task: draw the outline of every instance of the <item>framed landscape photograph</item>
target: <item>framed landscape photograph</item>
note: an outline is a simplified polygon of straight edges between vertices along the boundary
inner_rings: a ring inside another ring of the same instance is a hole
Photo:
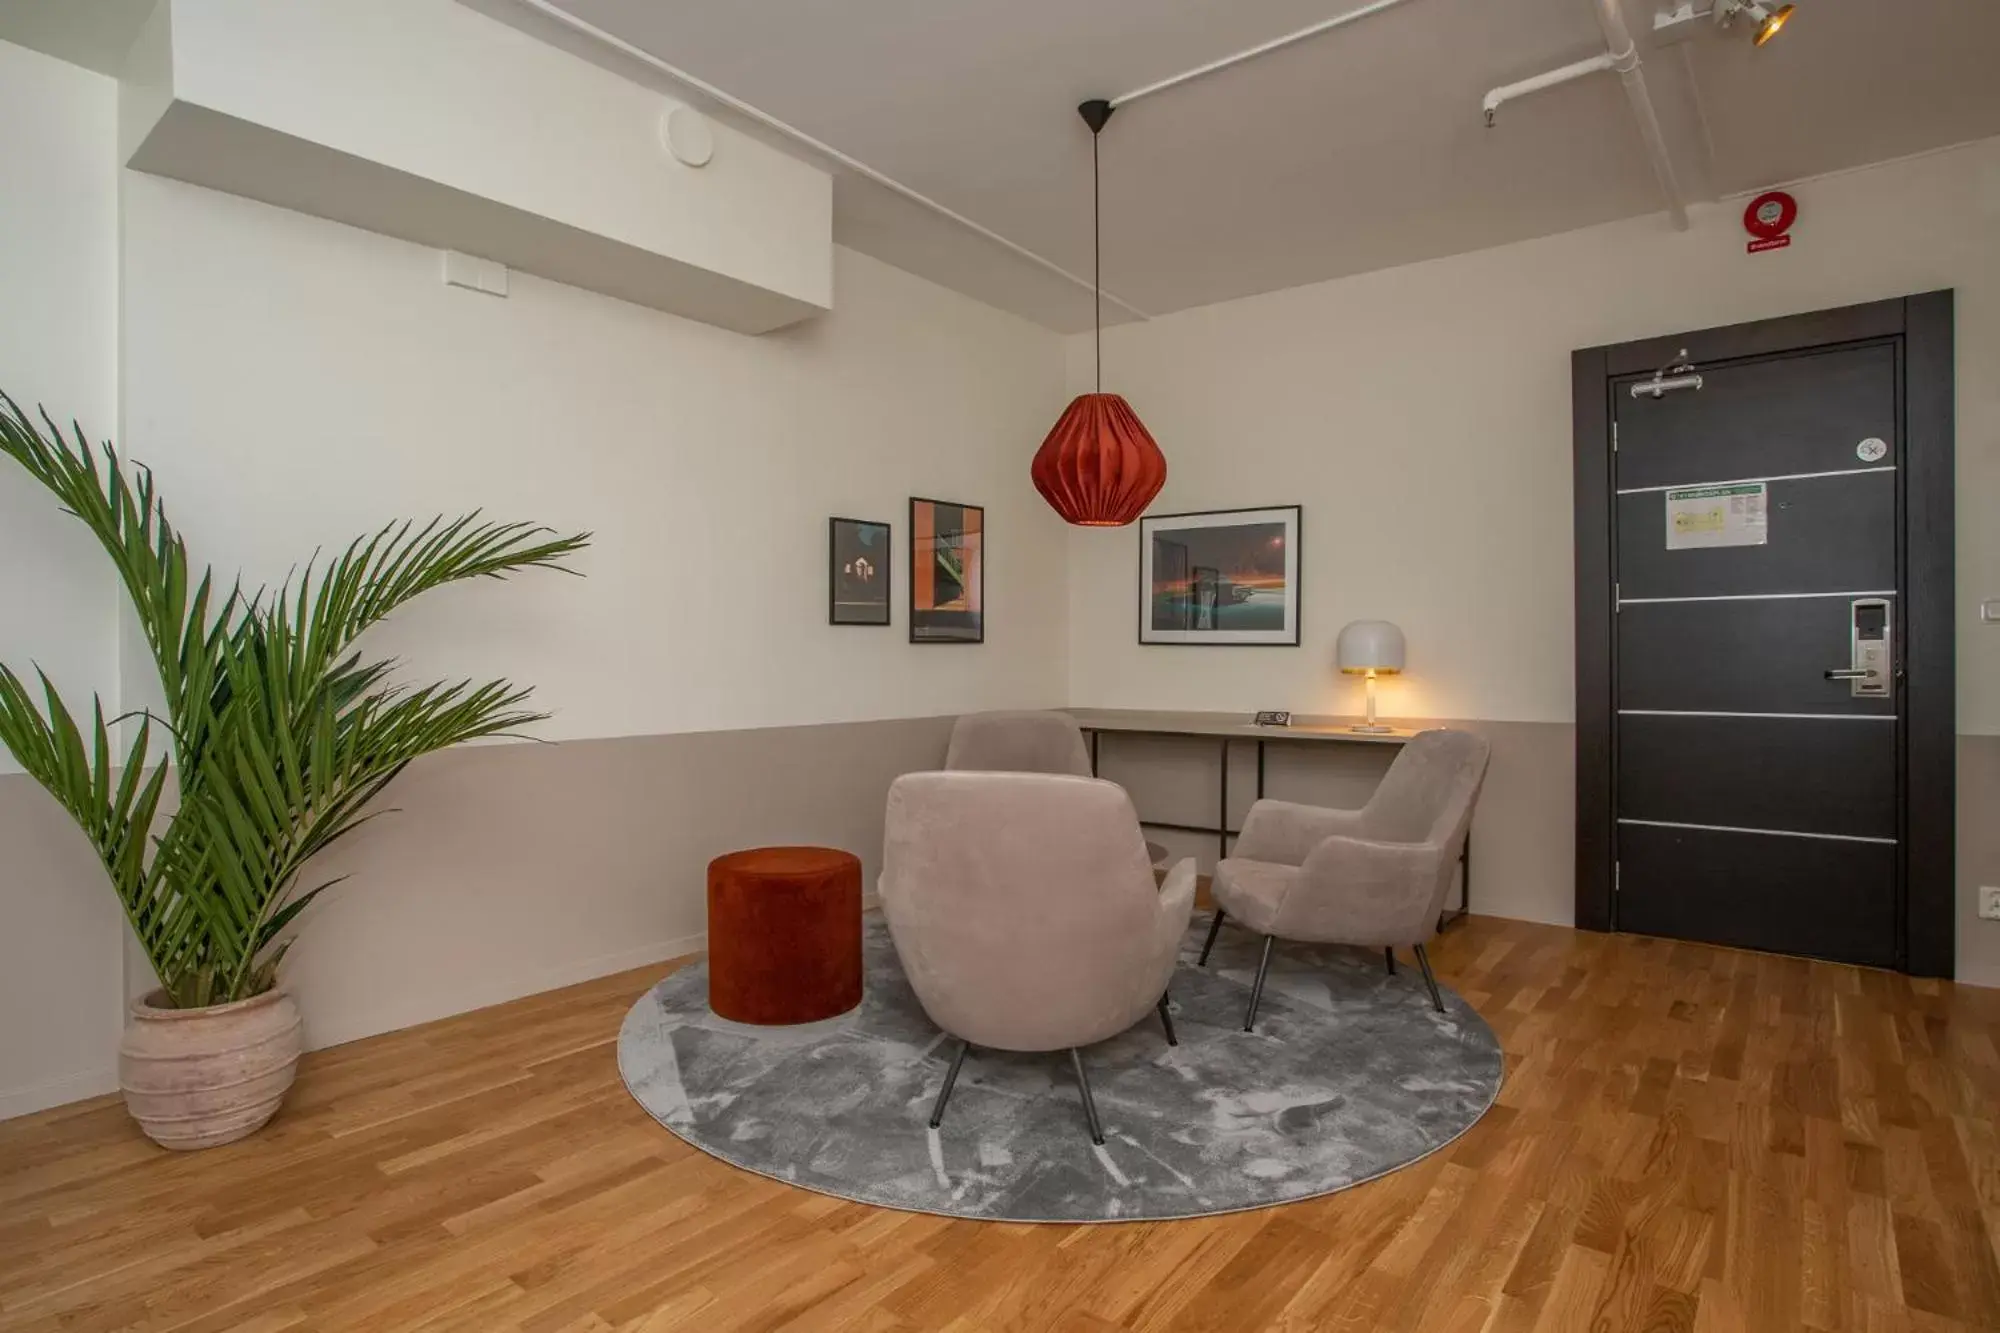
[[[829,616],[832,625],[885,626],[891,624],[892,530],[887,523],[836,517],[830,519]]]
[[[911,643],[981,643],[984,639],[983,608],[983,507],[913,497],[910,502],[910,547],[909,638]]]
[[[1300,642],[1301,507],[1286,506],[1149,517],[1141,519],[1139,642],[1147,644],[1297,646]]]

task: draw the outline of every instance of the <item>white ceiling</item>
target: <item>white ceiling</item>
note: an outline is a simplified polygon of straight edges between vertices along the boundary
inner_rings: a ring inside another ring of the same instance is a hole
[[[158,0],[0,0],[0,40],[5,40],[116,77],[126,53]]]
[[[1105,286],[1153,314],[1655,211],[1661,199],[1616,79],[1601,75],[1510,104],[1490,131],[1478,109],[1485,90],[1604,50],[1590,0],[1411,0],[1382,14],[1120,110],[1104,132]],[[821,0],[557,0],[569,12],[725,90],[1077,273],[1089,274],[1089,138],[1073,107],[1088,96],[1113,96],[1355,7],[1349,0]],[[1709,199],[2000,133],[2000,4],[1990,0],[1800,0],[1796,21],[1761,51],[1739,32],[1655,50],[1649,0],[1626,0],[1677,166],[1692,199]],[[841,242],[1061,329],[1088,326],[1089,296],[851,175],[837,182],[836,227]]]
[[[1661,198],[1616,80],[1602,74],[1509,104],[1489,131],[1478,114],[1485,90],[1603,51],[1591,0],[1410,0],[1376,16],[1119,110],[1104,134],[1105,287],[1151,314],[1658,211]],[[1073,108],[1086,97],[1113,96],[1357,7],[1358,0],[554,0],[569,12],[751,104],[1064,267],[1090,273],[1089,136]],[[1655,49],[1649,37],[1654,0],[1625,0],[1677,168],[1690,199],[1712,199],[2000,133],[2000,0],[1799,0],[1796,21],[1761,51],[1738,32]],[[836,235],[842,243],[1058,329],[1088,327],[1090,294],[866,179],[836,170]],[[0,35],[110,72],[153,0],[0,0]],[[688,94],[659,74],[509,0],[461,1],[679,97]]]

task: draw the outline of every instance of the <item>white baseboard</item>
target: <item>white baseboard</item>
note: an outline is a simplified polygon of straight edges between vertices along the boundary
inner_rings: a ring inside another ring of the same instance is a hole
[[[5,1120],[117,1091],[118,1085],[116,1067],[89,1070],[20,1088],[0,1089],[0,1120]]]

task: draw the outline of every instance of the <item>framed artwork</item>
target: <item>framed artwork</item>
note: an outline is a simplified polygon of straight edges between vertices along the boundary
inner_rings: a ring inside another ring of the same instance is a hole
[[[1301,507],[1287,506],[1146,517],[1141,520],[1139,641],[1145,644],[1298,646],[1300,638]]]
[[[830,519],[829,598],[829,623],[834,625],[887,626],[891,623],[892,531],[888,523],[835,517]]]
[[[984,639],[983,610],[983,507],[913,497],[910,501],[910,545],[909,638],[911,643],[982,643]]]

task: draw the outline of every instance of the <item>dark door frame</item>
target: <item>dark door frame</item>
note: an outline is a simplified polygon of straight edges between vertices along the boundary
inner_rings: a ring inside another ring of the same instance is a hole
[[[1576,698],[1576,925],[1594,931],[1616,930],[1616,616],[1612,563],[1616,540],[1611,438],[1614,379],[1651,372],[1674,361],[1682,348],[1699,365],[1889,339],[1898,347],[1898,412],[1901,428],[1899,542],[1904,616],[1900,702],[1904,781],[1899,818],[1901,967],[1914,975],[1951,977],[1955,963],[1955,780],[1956,776],[1953,293],[1946,291],[1576,351],[1572,356],[1575,532]]]

